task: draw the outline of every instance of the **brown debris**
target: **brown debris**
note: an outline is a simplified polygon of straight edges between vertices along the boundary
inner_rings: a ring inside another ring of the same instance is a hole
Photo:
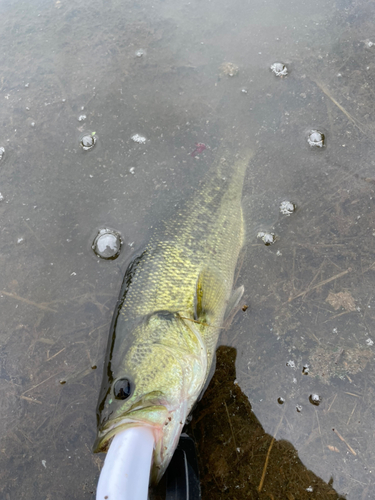
[[[340,453],[339,449],[336,447],[332,445],[327,445],[327,447],[330,451],[334,451],[335,452]]]
[[[356,456],[357,454],[354,450],[348,443],[344,438],[336,429],[332,429],[335,434],[339,437],[339,439],[345,443],[351,453]]]
[[[335,310],[337,310],[342,307],[348,312],[356,310],[355,301],[350,292],[340,292],[336,293],[330,292],[326,300]]]
[[[309,373],[313,376],[319,376],[324,383],[329,383],[331,378],[336,377],[343,379],[349,375],[354,375],[364,370],[369,362],[373,357],[373,352],[369,349],[358,347],[341,347],[341,348],[326,346],[325,348],[318,346],[310,355],[311,368]]]

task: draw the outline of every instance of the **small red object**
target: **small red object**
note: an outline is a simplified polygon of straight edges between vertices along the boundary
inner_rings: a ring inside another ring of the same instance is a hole
[[[201,153],[206,149],[206,145],[203,143],[195,143],[195,147],[196,146],[194,150],[191,154],[193,157],[200,154]]]

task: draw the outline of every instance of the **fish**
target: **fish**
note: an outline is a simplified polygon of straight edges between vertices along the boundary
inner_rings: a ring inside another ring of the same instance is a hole
[[[112,320],[104,364],[103,377],[97,405],[97,435],[93,448],[94,452],[105,452],[116,434],[132,426],[148,426],[153,432],[155,442],[150,482],[157,483],[164,473],[173,455],[186,419],[209,380],[220,331],[237,308],[244,290],[242,286],[233,289],[236,266],[245,241],[245,227],[241,202],[245,173],[252,155],[250,150],[234,156],[228,149],[221,152],[194,195],[168,219],[162,220],[146,244],[128,266]]]

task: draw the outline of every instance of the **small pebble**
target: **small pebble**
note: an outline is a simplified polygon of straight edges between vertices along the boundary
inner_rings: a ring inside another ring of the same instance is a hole
[[[310,147],[315,148],[317,147],[322,148],[325,144],[325,135],[321,132],[317,130],[311,130],[313,131],[309,132],[307,140]]]
[[[276,75],[274,76],[281,77],[285,76],[288,74],[288,70],[286,65],[282,63],[275,63],[270,66],[271,71]]]
[[[134,134],[131,138],[134,142],[141,144],[145,144],[146,143],[146,139],[145,137],[138,134]]]
[[[262,232],[258,232],[257,237],[257,238],[262,240],[265,245],[268,246],[272,244],[276,241],[276,238],[274,233],[264,232],[260,231]]]
[[[296,207],[297,206],[293,203],[289,201],[283,201],[280,205],[279,209],[281,214],[288,216],[290,216],[295,211]]]

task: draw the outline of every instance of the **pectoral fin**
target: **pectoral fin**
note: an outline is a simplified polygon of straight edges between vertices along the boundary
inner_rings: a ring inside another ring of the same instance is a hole
[[[200,273],[197,280],[195,299],[194,303],[195,307],[195,320],[210,323],[210,318],[217,313],[219,308],[223,302],[225,295],[225,283],[220,274],[209,268],[205,268]]]
[[[225,326],[229,326],[236,312],[237,308],[238,305],[241,299],[244,292],[244,286],[241,286],[236,289],[233,292],[227,304],[227,307],[225,312],[224,319]]]

